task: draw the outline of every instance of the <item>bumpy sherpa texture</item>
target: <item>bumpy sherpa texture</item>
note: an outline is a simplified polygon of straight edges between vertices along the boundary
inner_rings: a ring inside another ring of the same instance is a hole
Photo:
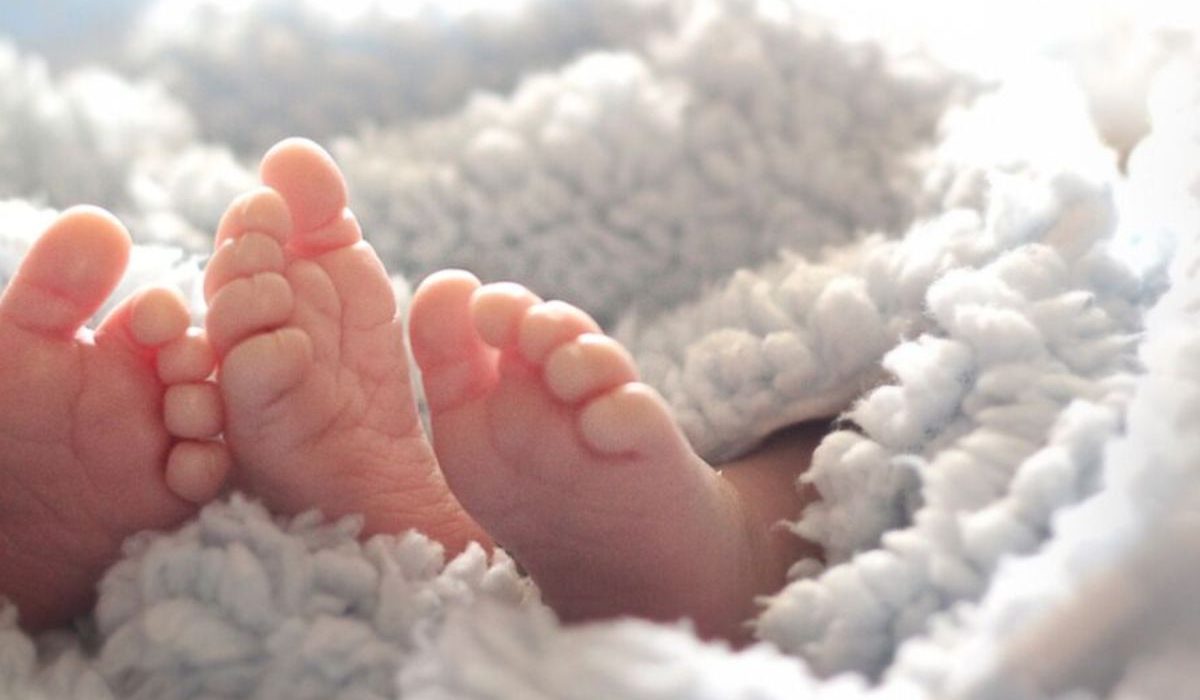
[[[30,640],[16,629],[13,609],[0,608],[0,698],[589,698],[1190,698],[1200,627],[1190,596],[1200,582],[1196,536],[1200,326],[1200,62],[1181,54],[1151,90],[1152,133],[1131,156],[1127,178],[1100,144],[1072,75],[1049,64],[988,87],[840,35],[838,28],[775,3],[622,3],[630,29],[618,39],[580,2],[575,48],[545,40],[497,69],[434,89],[433,82],[405,84],[421,105],[365,105],[378,129],[346,124],[335,88],[275,124],[346,134],[333,149],[350,174],[355,206],[394,270],[414,276],[441,264],[466,264],[581,303],[612,324],[704,455],[716,460],[743,452],[769,432],[795,421],[844,411],[840,429],[823,441],[807,477],[823,495],[792,527],[825,546],[827,563],[797,562],[792,583],[765,602],[755,630],[763,643],[741,652],[697,640],[688,627],[623,621],[564,628],[502,555],[491,561],[476,549],[444,565],[439,548],[414,532],[356,542],[354,519],[324,526],[314,514],[280,520],[240,495],[211,505],[179,532],[138,535],[102,584],[98,609],[79,629]],[[137,83],[106,70],[53,76],[34,58],[4,49],[1,146],[25,156],[0,162],[0,179],[15,198],[0,205],[0,284],[56,208],[84,198],[118,210],[141,240],[176,244],[138,247],[119,296],[144,281],[169,282],[196,297],[203,237],[229,196],[252,180],[245,145],[270,136],[270,125],[230,137],[237,120],[269,121],[270,89],[203,113],[206,79],[233,56],[271,56],[241,32],[266,26],[253,11],[228,15],[226,42],[195,43],[203,22],[174,34],[134,27],[146,54],[113,63],[152,81]],[[314,4],[262,1],[282,46],[311,46],[341,84],[374,85],[336,35],[389,36],[377,23],[322,24]],[[473,18],[461,36],[502,48],[534,35],[552,5],[534,0],[507,20]],[[442,38],[455,21],[428,12],[396,23]],[[160,15],[205,18],[215,3],[159,0]],[[472,86],[510,92],[464,102]],[[517,75],[566,61],[562,68],[518,82]],[[628,50],[572,58],[592,45]],[[487,72],[465,48],[459,65]],[[98,110],[95,94],[125,96]],[[394,61],[430,55],[418,46]]]
[[[345,133],[344,129],[417,120],[458,110],[474,90],[508,92],[527,73],[556,66],[591,48],[637,45],[651,32],[664,28],[671,13],[669,4],[634,0],[529,0],[519,3],[452,3],[424,0],[402,3],[371,0],[348,7],[318,0],[277,0],[233,4],[216,0],[167,0],[157,3],[131,27],[122,63],[133,75],[157,78],[198,116],[202,137],[251,151],[265,149],[281,138],[300,133],[322,140]],[[305,95],[305,106],[281,111],[278,106],[294,101],[297,95]],[[314,89],[311,80],[315,74],[327,85]]]
[[[761,13],[752,2],[702,3],[679,18],[676,32],[639,53],[592,52],[554,73],[530,76],[506,98],[481,97],[433,123],[370,126],[331,144],[350,181],[356,212],[390,269],[416,277],[448,265],[466,266],[487,279],[516,278],[545,295],[566,298],[610,322],[633,303],[666,308],[739,268],[771,257],[784,242],[814,250],[877,227],[895,230],[910,222],[921,179],[912,160],[933,143],[935,128],[956,80],[918,61],[899,66],[874,45],[839,42],[819,20],[795,12],[778,17]],[[34,150],[33,169],[19,157],[0,165],[0,181],[13,181],[14,192],[61,207],[80,201],[101,201],[125,218],[140,240],[174,239],[198,252],[228,199],[250,180],[245,164],[260,151],[230,151],[228,145],[196,143],[222,103],[186,106],[164,94],[162,83],[132,83],[101,69],[55,78],[39,61],[7,52],[0,67],[18,86],[7,109],[17,124],[35,122],[49,103],[61,114],[46,145],[17,129],[0,135],[8,153]],[[283,47],[335,44],[325,64],[334,63],[328,106],[345,104],[336,89],[379,80],[372,70],[351,71],[357,60],[336,47],[354,44],[311,29],[314,23],[331,24],[307,3],[263,3],[260,12],[234,12],[215,39],[203,30],[218,5],[199,2],[192,25],[184,22],[162,36],[164,57],[215,77],[240,75],[224,64],[261,65],[259,23],[270,22]],[[243,107],[238,123],[270,119],[261,103],[264,92],[243,86],[231,90]],[[252,80],[291,96],[290,81],[310,82],[311,73],[289,64],[278,79]],[[522,27],[495,20],[505,42],[520,46]],[[50,170],[66,161],[79,177],[53,179]],[[321,117],[354,129],[360,127],[324,108]],[[90,167],[104,170],[103,191],[95,191]],[[307,133],[302,117],[281,127]],[[219,102],[229,86],[208,89]],[[545,8],[533,2],[529,21]],[[379,27],[368,17],[355,27]],[[171,2],[152,13],[170,15]],[[229,141],[229,126],[217,132]]]
[[[948,74],[917,62],[906,72],[875,46],[841,42],[818,21],[798,13],[775,17],[761,14],[752,3],[729,3],[723,13],[704,8],[688,16],[677,34],[647,54],[593,53],[554,74],[529,79],[510,98],[474,100],[460,115],[425,127],[373,131],[334,149],[356,191],[359,214],[369,230],[388,230],[376,243],[386,261],[407,274],[422,275],[431,261],[470,268],[486,279],[518,278],[540,293],[578,303],[607,323],[633,306],[651,311],[673,307],[739,268],[766,261],[785,245],[812,252],[824,245],[849,241],[872,229],[900,230],[911,220],[920,180],[914,160],[933,143],[935,126],[957,84]]]

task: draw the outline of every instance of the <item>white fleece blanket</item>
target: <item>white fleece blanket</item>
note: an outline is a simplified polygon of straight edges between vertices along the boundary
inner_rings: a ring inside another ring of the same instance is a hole
[[[0,285],[54,209],[85,200],[116,210],[141,242],[120,295],[149,280],[176,284],[195,300],[205,240],[226,202],[253,180],[252,162],[273,139],[299,132],[327,142],[350,178],[353,205],[405,294],[409,280],[445,265],[467,266],[489,279],[511,278],[588,308],[632,348],[645,377],[667,396],[697,450],[715,462],[742,453],[771,431],[806,418],[842,413],[841,428],[823,441],[807,476],[822,496],[792,527],[825,547],[827,562],[802,561],[754,622],[759,644],[742,651],[700,642],[688,627],[627,620],[563,627],[507,559],[472,549],[449,563],[419,532],[355,540],[355,519],[324,525],[316,514],[280,519],[238,494],[211,505],[178,532],[137,535],[102,583],[96,612],[70,630],[29,638],[18,631],[14,609],[0,607],[0,698],[1137,698],[1192,698],[1200,652],[1200,519],[1200,86],[1191,35],[1121,25],[1141,64],[1103,55],[1108,35],[1000,77],[931,44],[927,54],[912,55],[850,14],[804,13],[785,3],[530,0],[474,10],[432,1],[402,12],[387,3],[161,0],[95,52],[109,67],[80,69],[71,51],[0,49],[0,208]],[[1108,109],[1100,76],[1146,75],[1163,66],[1143,113]],[[1151,128],[1122,170],[1097,133],[1127,135],[1144,112]]]

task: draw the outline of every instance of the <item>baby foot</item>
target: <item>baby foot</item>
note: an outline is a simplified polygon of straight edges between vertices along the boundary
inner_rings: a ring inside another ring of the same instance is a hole
[[[38,629],[65,621],[88,607],[98,578],[117,555],[123,539],[140,530],[173,527],[219,491],[230,463],[222,444],[206,440],[221,431],[220,401],[215,386],[205,381],[214,368],[213,356],[203,335],[187,332],[189,315],[177,293],[155,288],[135,294],[112,312],[94,333],[81,329],[118,284],[128,260],[131,244],[123,227],[105,211],[82,207],[64,212],[35,243],[0,300],[0,474],[0,593],[17,603],[25,627]]]
[[[235,200],[219,226],[216,251],[207,269],[205,291],[210,304],[206,327],[220,361],[219,382],[227,416],[225,437],[238,463],[237,484],[260,498],[275,511],[293,513],[316,507],[329,516],[364,514],[366,534],[417,528],[458,553],[472,540],[487,541],[447,489],[419,420],[408,375],[408,357],[393,291],[383,267],[347,207],[346,185],[330,156],[311,142],[294,139],[277,144],[263,159],[260,176],[266,185]]]
[[[417,291],[410,316],[413,351],[426,383],[435,449],[448,483],[471,514],[523,565],[539,585],[545,600],[567,620],[591,619],[625,613],[666,620],[691,616],[702,634],[743,637],[755,597],[782,583],[782,569],[764,563],[771,545],[734,488],[692,451],[659,395],[638,380],[630,355],[581,311],[561,302],[543,302],[524,288],[507,283],[484,286],[466,272],[448,271],[431,276]]]

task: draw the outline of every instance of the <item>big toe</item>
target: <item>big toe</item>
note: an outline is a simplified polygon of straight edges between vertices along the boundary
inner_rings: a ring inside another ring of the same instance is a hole
[[[290,246],[301,254],[312,254],[352,244],[361,239],[361,230],[348,207],[347,184],[331,155],[315,143],[306,139],[292,138],[284,140],[270,149],[261,162],[260,175],[262,182],[282,195],[288,206],[295,228]]]
[[[69,337],[91,318],[119,283],[128,261],[132,244],[128,233],[118,220],[106,211],[93,207],[75,207],[61,214],[34,244],[0,300],[0,322],[11,323],[28,330]]]
[[[472,322],[471,300],[481,283],[470,273],[458,270],[446,270],[434,274],[422,282],[414,295],[409,318],[410,340],[413,355],[423,374],[426,396],[431,408],[435,411],[453,407],[485,390],[494,382],[496,374],[494,352],[486,346]]]

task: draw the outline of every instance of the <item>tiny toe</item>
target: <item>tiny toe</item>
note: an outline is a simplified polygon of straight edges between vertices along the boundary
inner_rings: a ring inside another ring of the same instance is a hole
[[[580,413],[580,430],[586,442],[596,451],[607,454],[646,453],[679,448],[685,441],[664,400],[649,385],[633,382],[618,387],[588,403]]]
[[[239,237],[248,232],[257,232],[267,235],[281,244],[285,243],[292,230],[292,219],[288,206],[282,195],[269,187],[264,186],[248,191],[236,197],[223,215],[219,223],[215,241],[215,245],[218,249],[229,240]]]
[[[120,281],[128,261],[132,243],[124,227],[110,213],[94,207],[75,207],[61,214],[35,242],[0,298],[0,319],[29,330],[70,338],[93,316]]]
[[[302,254],[310,255],[353,244],[361,240],[361,231],[355,218],[347,207],[348,197],[345,180],[332,157],[318,145],[306,139],[292,138],[283,141],[272,147],[264,157],[260,166],[261,180],[282,195],[291,213],[294,229],[289,245]]]
[[[164,423],[169,433],[175,437],[193,439],[216,437],[223,430],[223,413],[221,396],[216,385],[210,382],[199,382],[171,385],[166,389],[163,406]]]
[[[518,346],[523,357],[528,361],[535,364],[541,364],[555,348],[585,333],[601,333],[598,324],[584,312],[576,307],[561,301],[551,301],[535,305],[525,314],[518,331]]]
[[[294,297],[289,282],[281,275],[269,272],[234,280],[217,292],[210,307],[206,320],[206,328],[209,340],[218,356],[224,356],[233,346],[255,333],[274,328],[287,321],[293,311]]]
[[[475,327],[481,338],[492,347],[503,348],[515,346],[518,340],[518,331],[521,321],[528,309],[541,302],[542,300],[522,285],[504,282],[485,285],[476,290],[470,302],[471,315]]]
[[[159,379],[165,384],[172,384],[203,381],[212,373],[216,366],[215,354],[204,332],[197,328],[189,328],[184,336],[168,343],[159,350],[156,361]]]
[[[95,340],[98,345],[120,345],[135,353],[148,354],[152,349],[185,336],[190,319],[184,300],[177,291],[156,287],[137,291],[122,301],[104,318],[96,329]]]
[[[233,463],[227,447],[223,443],[212,441],[183,441],[174,445],[168,458],[165,474],[165,480],[169,489],[182,499],[197,504],[209,502],[219,494],[227,479]]]
[[[623,346],[608,336],[597,334],[585,333],[574,340],[561,345],[550,354],[544,368],[544,378],[548,387],[560,400],[569,403],[576,403],[637,379],[637,374],[633,360]]]
[[[283,272],[286,262],[283,248],[278,241],[265,233],[249,232],[237,238],[228,240],[220,245],[206,266],[204,277],[204,287],[205,299],[210,302],[217,292],[235,278],[250,276],[263,272]]]
[[[186,302],[178,291],[165,288],[151,288],[135,295],[130,315],[130,331],[134,341],[146,347],[157,347],[185,336],[190,322],[190,316]]]
[[[220,389],[231,412],[231,419],[237,419],[232,412],[236,409],[257,410],[275,400],[285,392],[299,383],[313,363],[314,353],[312,340],[306,332],[294,327],[285,327],[272,332],[254,336],[235,346],[228,354],[222,364],[220,375]]]

